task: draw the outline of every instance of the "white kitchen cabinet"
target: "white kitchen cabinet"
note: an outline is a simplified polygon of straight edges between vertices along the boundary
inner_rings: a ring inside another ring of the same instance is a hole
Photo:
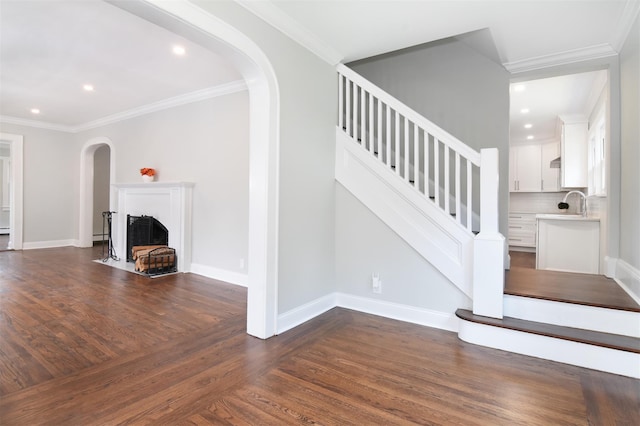
[[[540,192],[541,188],[541,150],[539,145],[514,145],[510,147],[510,166],[509,170],[510,180],[510,192]]]
[[[556,142],[552,142],[550,143],[541,144],[541,157],[542,161],[541,166],[541,179],[542,183],[541,190],[543,192],[558,192],[560,189],[560,168],[553,168],[549,165],[552,161],[560,156],[560,143]]]
[[[538,215],[537,234],[536,265],[537,269],[579,273],[598,274],[600,261],[599,245],[600,237],[600,224],[598,218],[584,218],[580,216],[573,218],[540,218],[546,216],[552,217],[561,215]]]
[[[560,155],[559,143],[555,142],[540,144],[512,145],[510,148],[510,165],[509,172],[510,192],[556,192],[560,190],[559,185],[559,169],[550,167],[550,163]]]
[[[561,188],[586,188],[588,185],[588,175],[587,171],[588,161],[587,134],[588,128],[588,124],[587,120],[577,119],[570,120],[561,118],[562,131],[561,134]]]
[[[509,246],[536,248],[536,213],[509,213],[508,224],[509,229],[508,232],[508,242]]]

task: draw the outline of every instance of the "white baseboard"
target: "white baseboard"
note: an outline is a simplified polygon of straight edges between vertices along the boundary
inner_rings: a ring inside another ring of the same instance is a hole
[[[332,293],[289,311],[278,316],[278,334],[282,333],[303,323],[335,307],[339,307],[420,325],[457,332],[458,328],[458,319],[455,314],[437,311],[384,301],[341,293]]]
[[[204,276],[208,278],[214,279],[237,285],[244,287],[248,287],[248,275],[200,264],[192,263],[188,271],[192,273]]]
[[[277,327],[277,334],[281,334],[318,316],[337,306],[336,303],[336,293],[333,293],[307,303],[301,306],[297,307],[278,316]]]
[[[627,262],[621,259],[617,259],[615,263],[615,273],[614,277],[617,283],[638,303],[640,303],[640,271],[627,263]]]
[[[635,378],[640,378],[640,355],[635,353],[623,351],[534,334],[461,320],[459,325],[460,329],[459,334],[460,339],[467,342],[484,346],[539,358],[578,366]]]
[[[23,250],[39,249],[52,248],[64,247],[69,246],[79,246],[79,240],[68,239],[70,240],[57,240],[34,242],[23,242]]]

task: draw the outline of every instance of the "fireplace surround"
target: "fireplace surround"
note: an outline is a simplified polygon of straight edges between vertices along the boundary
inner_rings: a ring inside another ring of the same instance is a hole
[[[131,249],[127,243],[127,216],[141,217],[150,216],[160,222],[168,230],[168,240],[166,244],[176,250],[178,272],[189,272],[191,268],[192,214],[192,201],[193,183],[183,182],[152,182],[150,183],[126,183],[113,185],[117,190],[117,206],[115,206],[114,223],[114,245],[123,264],[131,255]]]

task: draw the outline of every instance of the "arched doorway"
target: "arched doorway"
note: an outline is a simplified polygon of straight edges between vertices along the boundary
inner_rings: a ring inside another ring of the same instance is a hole
[[[145,1],[116,2],[114,6],[119,7],[139,17],[199,43],[227,59],[241,72],[247,84],[250,102],[249,185],[249,235],[247,333],[264,339],[276,335],[277,307],[278,219],[277,215],[278,207],[277,163],[279,148],[279,94],[276,76],[270,62],[262,50],[249,38],[223,21],[189,2],[178,1],[150,4]],[[81,213],[81,227],[88,229],[82,218],[86,221],[87,215]],[[87,194],[81,191],[81,200],[86,200]],[[81,232],[81,242],[89,237]],[[87,172],[81,172],[84,181]],[[112,165],[116,155],[112,152]],[[90,166],[83,160],[84,168]],[[112,179],[115,174],[112,169]]]
[[[93,243],[94,199],[94,166],[95,152],[102,147],[107,147],[110,152],[110,161],[109,168],[110,184],[115,183],[115,154],[113,144],[110,139],[103,137],[93,138],[86,142],[81,151],[80,176],[80,191],[79,202],[80,206],[79,219],[79,247],[91,247]],[[111,189],[109,200],[109,209],[112,210],[114,203],[114,196],[113,189]]]

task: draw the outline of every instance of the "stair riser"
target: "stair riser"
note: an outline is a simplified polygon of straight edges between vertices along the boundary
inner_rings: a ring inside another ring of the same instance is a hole
[[[461,340],[474,344],[577,366],[640,379],[640,354],[581,343],[545,336],[461,320],[459,324],[459,330],[458,335]]]
[[[531,321],[589,330],[640,338],[640,313],[602,308],[589,306],[508,295],[504,295],[504,316]]]

